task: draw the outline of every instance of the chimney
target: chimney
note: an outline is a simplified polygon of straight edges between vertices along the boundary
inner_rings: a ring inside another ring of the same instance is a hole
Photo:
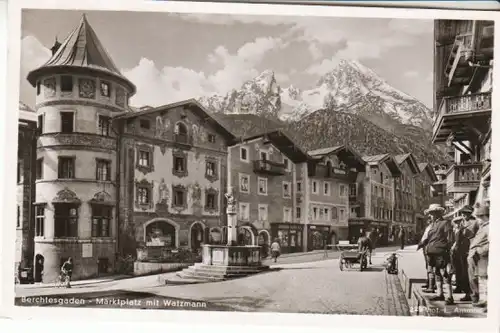
[[[51,49],[52,55],[53,56],[59,49],[61,45],[61,43],[59,43],[57,38],[56,36],[55,42]]]

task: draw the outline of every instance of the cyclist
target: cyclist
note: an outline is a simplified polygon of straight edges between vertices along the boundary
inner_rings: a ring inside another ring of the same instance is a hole
[[[63,263],[61,270],[62,280],[66,283],[66,287],[68,288],[72,288],[71,287],[70,283],[73,269],[73,261],[71,257],[69,257],[67,261]]]

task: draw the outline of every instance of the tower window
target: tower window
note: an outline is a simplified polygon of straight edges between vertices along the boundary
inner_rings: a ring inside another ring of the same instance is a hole
[[[61,112],[61,132],[64,133],[72,133],[74,130],[74,113],[72,112]]]
[[[62,76],[61,77],[61,92],[72,92],[73,90],[73,77],[71,76],[64,75]]]

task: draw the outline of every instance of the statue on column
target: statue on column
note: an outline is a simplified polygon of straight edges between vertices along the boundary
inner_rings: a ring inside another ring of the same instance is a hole
[[[230,187],[225,195],[225,196],[227,200],[227,213],[230,214],[234,214],[236,210],[236,201],[233,194],[233,189],[234,188]]]

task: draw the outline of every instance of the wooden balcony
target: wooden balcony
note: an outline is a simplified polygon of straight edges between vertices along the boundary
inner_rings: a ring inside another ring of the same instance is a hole
[[[476,94],[463,95],[444,98],[441,103],[433,127],[433,143],[445,142],[452,134],[456,140],[467,140],[469,133],[464,127],[464,123],[474,127],[482,132],[486,133],[488,128],[492,110],[491,103],[491,93],[480,93]]]
[[[447,182],[447,193],[466,193],[477,190],[480,184],[482,167],[482,163],[473,163],[469,164],[460,164],[452,166],[449,171],[446,178]]]
[[[267,160],[257,160],[253,162],[254,168],[254,172],[257,173],[272,175],[284,175],[285,173],[285,165],[284,163],[280,163],[274,162]]]
[[[193,144],[192,137],[187,134],[181,133],[174,133],[173,140],[174,138],[174,144],[184,147],[191,147]]]
[[[324,165],[316,165],[309,169],[309,176],[313,177],[324,178],[338,179],[346,181],[356,181],[356,173],[344,168],[334,167],[329,168]]]

